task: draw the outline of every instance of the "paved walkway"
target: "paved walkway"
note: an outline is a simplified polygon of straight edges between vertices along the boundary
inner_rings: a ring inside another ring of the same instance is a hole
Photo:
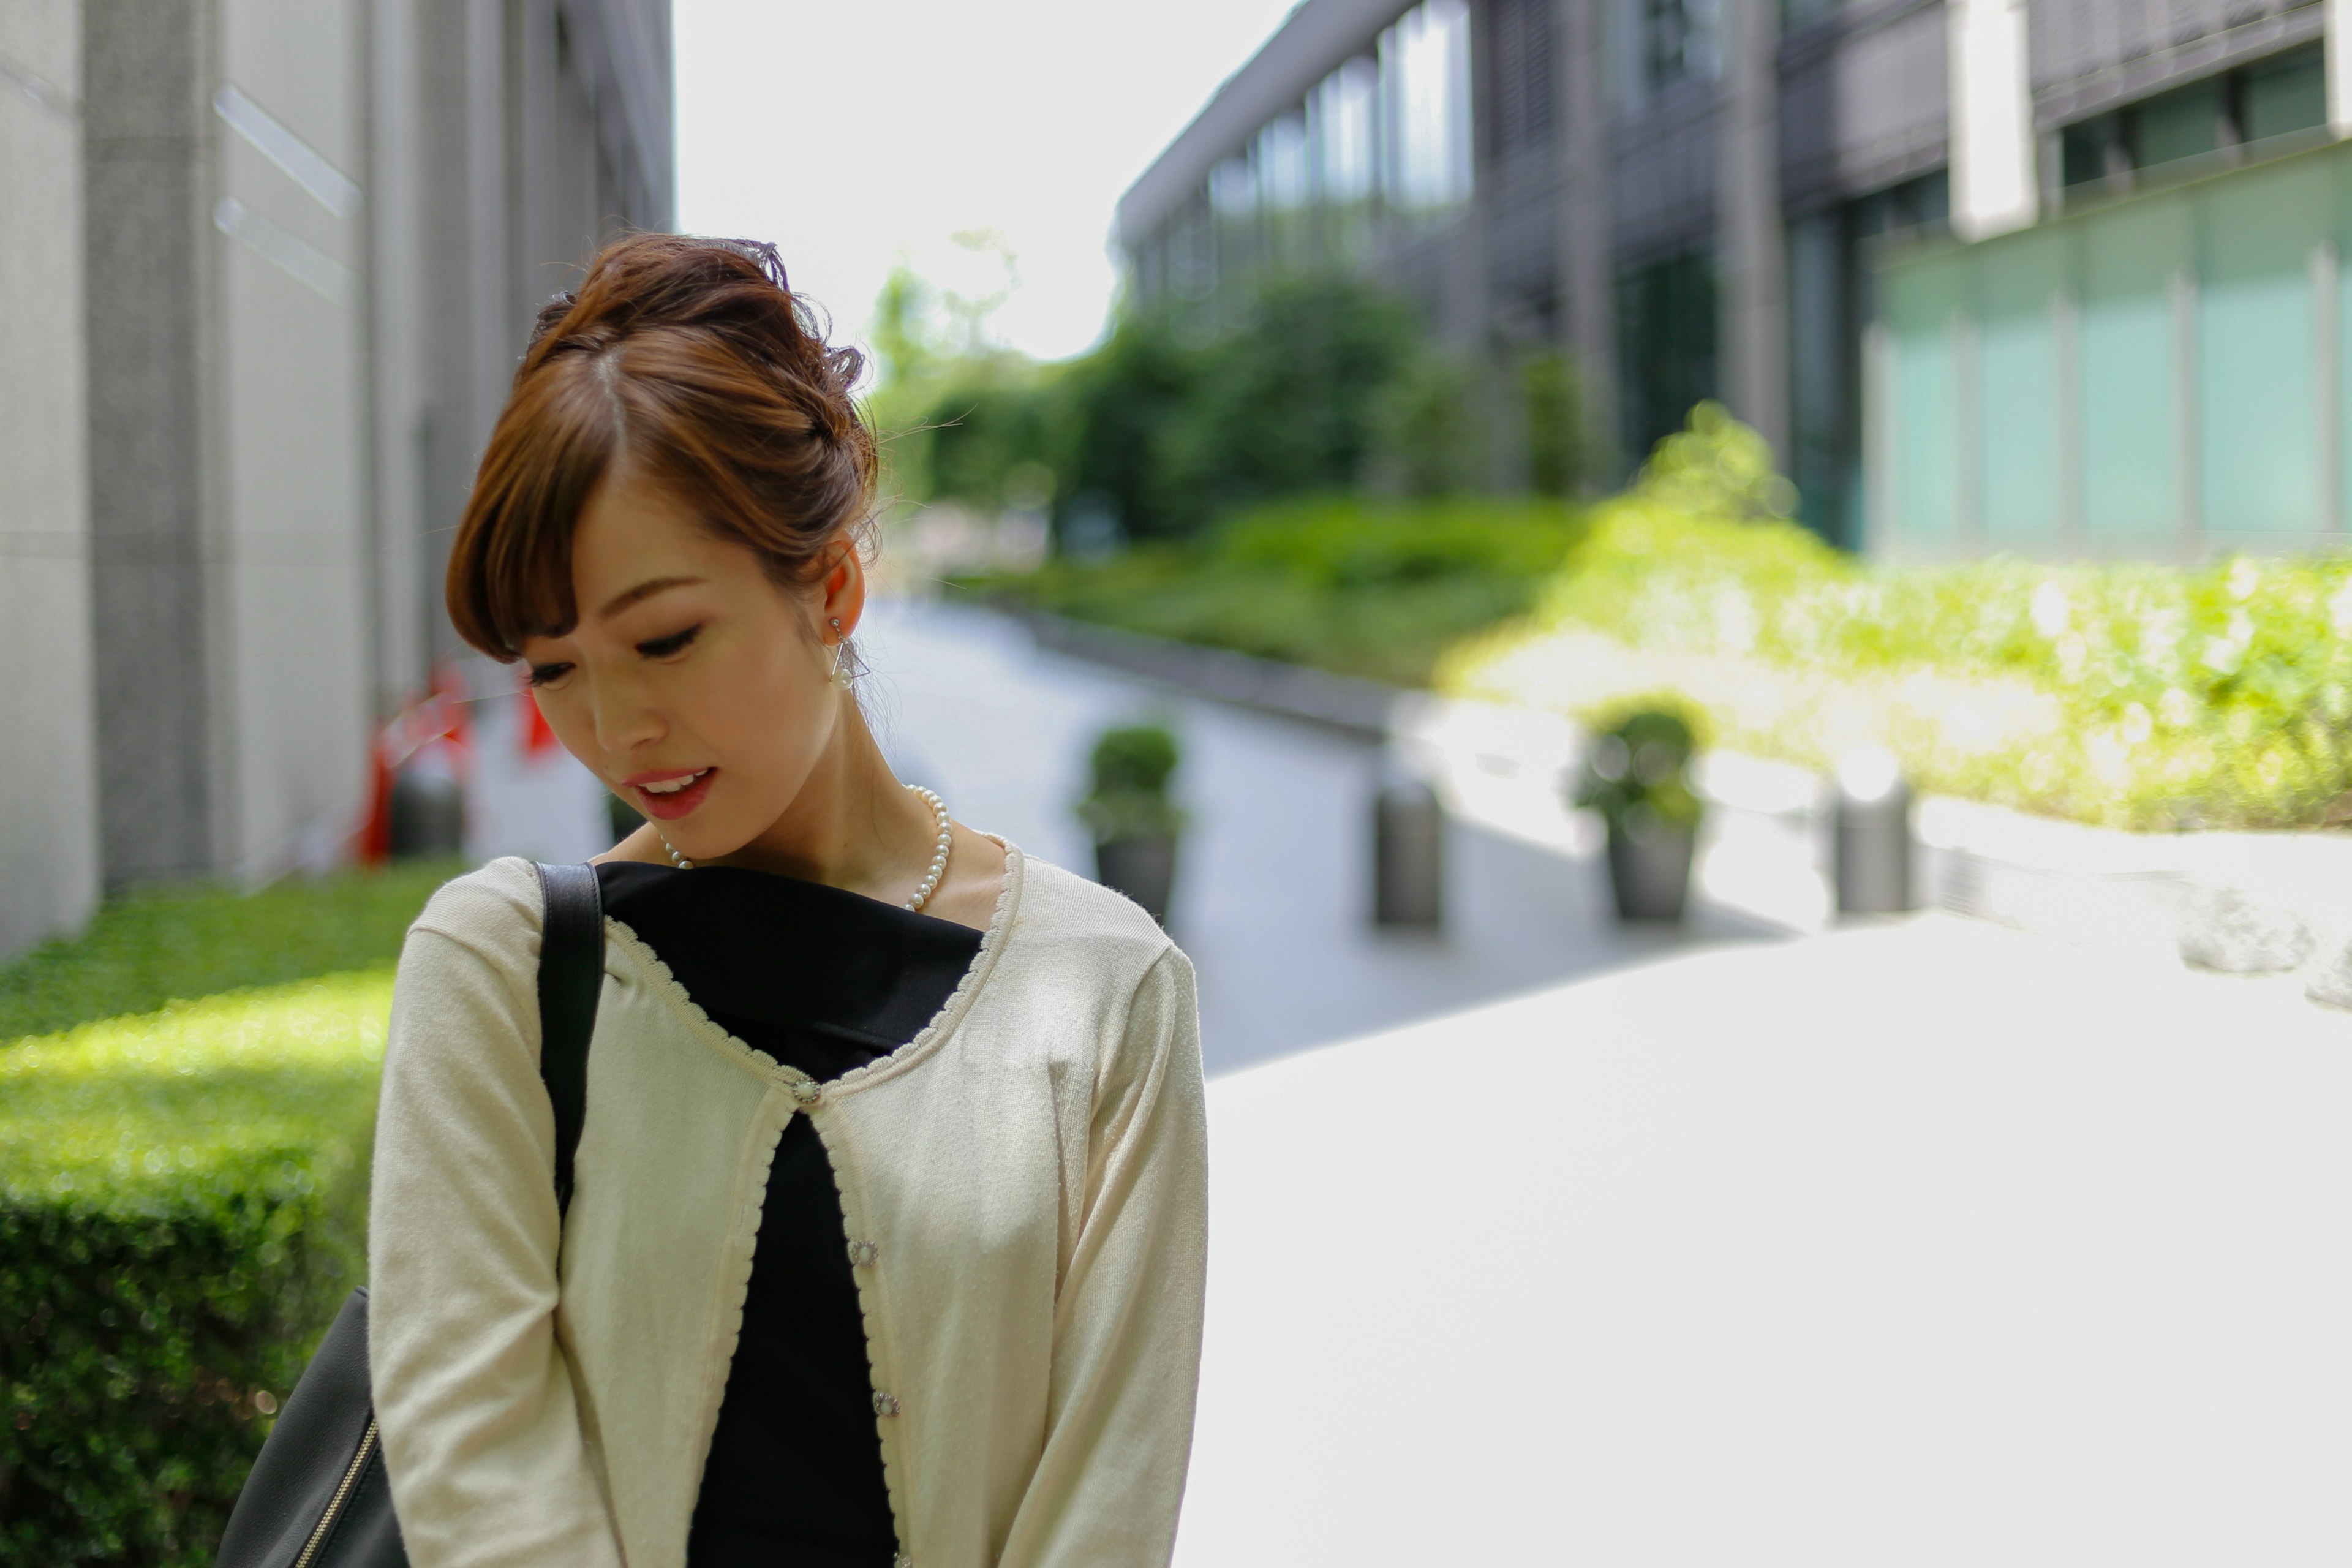
[[[1934,915],[1903,926],[1677,957],[1276,1062],[1212,1082],[1213,1265],[1203,1403],[1178,1563],[1185,1568],[1521,1563],[1603,1565],[2341,1564],[2352,1552],[2352,1017],[2306,1003],[2294,982],[2206,977]]]
[[[1711,915],[1678,951],[1616,932],[1592,858],[1456,826],[1450,935],[1426,942],[1374,935],[1361,919],[1370,753],[1360,744],[1147,688],[1045,655],[987,616],[901,610],[872,638],[898,704],[898,743],[935,750],[960,812],[1072,865],[1085,847],[1065,812],[1093,725],[1159,707],[1186,732],[1195,832],[1172,924],[1200,963],[1210,1065],[1214,1182],[1210,1331],[1193,1475],[1178,1559],[1184,1568],[1528,1562],[1610,1565],[2341,1563],[2352,1554],[2352,1017],[2307,1004],[2294,979],[2233,980],[1939,916],[1801,941],[1739,941],[1762,930]]]
[[[1370,923],[1370,803],[1379,760],[1374,746],[1353,737],[1190,697],[1036,647],[1021,626],[984,612],[898,600],[871,611],[859,640],[873,671],[867,706],[902,777],[937,786],[961,820],[1009,836],[1030,852],[1091,875],[1091,847],[1068,807],[1082,791],[1087,746],[1105,724],[1157,716],[1180,731],[1186,758],[1176,783],[1192,822],[1183,845],[1170,926],[1199,969],[1205,1056],[1212,1073],[1633,962],[1684,944],[1763,939],[1771,929],[1723,911],[1703,912],[1687,933],[1623,932],[1611,917],[1598,856],[1550,850],[1456,822],[1449,834],[1448,924],[1441,935],[1382,932]]]

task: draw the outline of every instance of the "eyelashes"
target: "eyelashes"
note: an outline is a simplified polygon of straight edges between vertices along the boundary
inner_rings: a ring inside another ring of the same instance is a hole
[[[636,644],[635,650],[641,657],[651,659],[666,658],[682,652],[695,642],[703,627],[700,623],[674,634]],[[535,688],[546,687],[561,680],[571,673],[575,667],[567,661],[530,666],[528,676],[529,684]]]
[[[650,658],[666,658],[682,651],[695,641],[703,627],[698,624],[670,636],[636,644],[636,651],[643,657]]]

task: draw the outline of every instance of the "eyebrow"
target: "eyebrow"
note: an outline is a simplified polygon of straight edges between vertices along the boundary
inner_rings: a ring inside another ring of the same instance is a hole
[[[675,587],[702,584],[706,580],[694,576],[672,576],[649,580],[626,590],[605,604],[597,613],[597,620],[607,620],[625,610],[660,593]]]

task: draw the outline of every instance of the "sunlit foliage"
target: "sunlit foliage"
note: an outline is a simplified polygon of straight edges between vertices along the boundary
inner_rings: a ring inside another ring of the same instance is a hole
[[[1758,438],[1715,410],[1701,410],[1688,432],[1667,442],[1630,492],[1597,509],[1592,527],[1529,616],[1455,648],[1439,676],[1444,689],[1588,715],[1639,692],[1671,689],[1705,712],[1722,744],[1820,766],[1864,741],[1891,748],[1919,786],[2100,824],[2134,827],[2314,826],[2352,817],[2352,561],[2231,559],[2191,566],[2133,563],[2044,564],[2004,558],[1943,566],[1878,566],[1839,554],[1786,517],[1790,500]]]

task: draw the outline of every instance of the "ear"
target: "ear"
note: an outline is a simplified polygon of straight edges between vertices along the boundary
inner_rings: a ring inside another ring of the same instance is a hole
[[[822,596],[818,618],[822,626],[838,620],[842,638],[854,635],[866,603],[866,581],[855,545],[845,542],[818,583]]]

